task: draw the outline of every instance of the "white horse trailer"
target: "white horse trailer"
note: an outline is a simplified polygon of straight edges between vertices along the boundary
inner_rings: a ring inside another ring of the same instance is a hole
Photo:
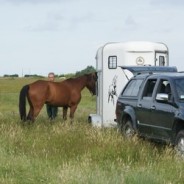
[[[125,42],[123,43],[108,43],[101,47],[97,50],[96,59],[96,68],[98,75],[97,87],[96,108],[96,114],[90,114],[88,118],[92,125],[102,127],[116,126],[115,117],[115,110],[117,98],[118,96],[130,77],[133,74],[127,71],[123,71],[119,66],[131,66],[139,65],[145,66],[143,65],[162,66],[169,66],[168,47],[164,43],[146,42]]]

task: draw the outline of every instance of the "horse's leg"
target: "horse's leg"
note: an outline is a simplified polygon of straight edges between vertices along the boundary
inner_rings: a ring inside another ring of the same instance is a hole
[[[37,117],[41,110],[44,105],[44,101],[43,103],[40,103],[35,106],[34,107],[33,118],[35,119]]]
[[[68,107],[63,107],[63,120],[67,120],[67,113]]]
[[[30,107],[30,108],[29,112],[27,116],[27,120],[29,120],[33,122],[34,121],[33,114],[33,107]]]
[[[30,104],[30,108],[27,118],[27,120],[31,120],[33,123],[35,119],[38,115],[44,104],[44,102],[37,103],[32,101],[31,102],[28,100]]]
[[[44,105],[39,105],[41,106],[36,106],[35,108],[31,107],[28,114],[27,119],[28,120],[29,120],[33,122],[34,122],[35,119],[38,115],[43,106]]]
[[[26,119],[29,121],[35,122],[34,121],[34,116],[33,118],[34,111],[33,107],[32,102],[29,97],[28,95],[28,102],[30,107],[29,112]]]
[[[73,123],[74,115],[75,112],[77,108],[77,104],[75,105],[70,107],[70,113],[71,125]]]

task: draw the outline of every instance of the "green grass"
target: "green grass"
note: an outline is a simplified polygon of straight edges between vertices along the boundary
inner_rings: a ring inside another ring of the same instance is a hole
[[[25,84],[35,80],[36,79],[0,79],[0,171],[0,183],[5,184],[37,184],[41,183],[56,184],[60,183],[73,184],[113,184],[135,184],[139,183],[144,184],[182,184],[184,180],[183,169],[184,171],[184,160],[176,155],[172,147],[156,144],[149,141],[143,140],[136,137],[132,140],[125,140],[116,129],[101,129],[91,127],[87,122],[88,113],[95,113],[95,97],[92,97],[88,91],[84,89],[82,100],[75,114],[75,120],[72,126],[69,122],[64,122],[61,118],[62,113],[60,107],[60,116],[56,118],[53,122],[48,121],[45,108],[43,108],[35,123],[21,123],[19,119],[18,110],[18,99],[20,88]]]

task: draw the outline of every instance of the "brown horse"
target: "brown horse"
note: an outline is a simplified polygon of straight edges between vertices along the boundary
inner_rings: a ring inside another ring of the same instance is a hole
[[[68,106],[70,109],[70,115],[71,121],[74,117],[74,114],[79,103],[81,99],[81,91],[86,87],[94,96],[96,93],[96,89],[97,73],[95,72],[96,73],[86,74],[84,75],[76,78],[72,78],[65,80],[61,82],[53,82],[41,80],[39,80],[30,84],[26,85],[21,89],[19,99],[19,111],[21,120],[25,121],[28,120],[34,121],[37,116],[44,105],[45,104],[47,104],[59,107],[63,107],[63,119],[66,120],[67,118],[67,112]],[[28,114],[26,118],[26,96],[27,98],[29,103],[30,109]]]

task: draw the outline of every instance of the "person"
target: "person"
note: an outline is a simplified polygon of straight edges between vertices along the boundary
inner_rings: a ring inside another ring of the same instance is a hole
[[[58,111],[58,107],[47,104],[46,103],[47,114],[49,118],[50,120],[51,118],[51,120],[56,118]],[[54,82],[55,78],[55,74],[52,72],[51,71],[48,75],[48,80],[52,82]]]

